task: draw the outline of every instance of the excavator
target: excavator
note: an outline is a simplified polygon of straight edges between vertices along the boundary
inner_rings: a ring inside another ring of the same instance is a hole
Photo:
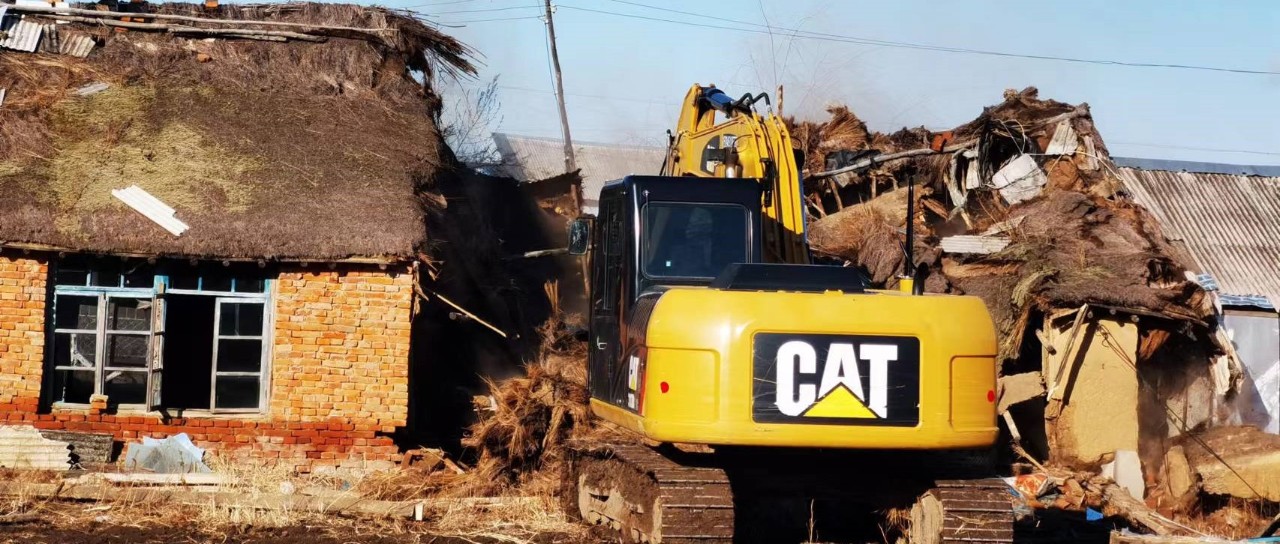
[[[873,290],[856,268],[814,263],[807,244],[800,161],[786,126],[763,93],[734,99],[714,86],[694,85],[687,93],[660,175],[632,175],[605,185],[596,217],[583,216],[569,225],[570,253],[589,258],[588,377],[591,413],[624,438],[571,444],[565,494],[569,511],[631,543],[769,541],[749,527],[759,514],[743,511],[743,495],[819,494],[832,487],[879,507],[909,492],[910,542],[1011,542],[1013,514],[1005,484],[996,478],[948,475],[949,460],[991,450],[996,440],[996,337],[990,315],[978,297],[923,294],[924,267],[911,269],[910,248],[898,290]]]

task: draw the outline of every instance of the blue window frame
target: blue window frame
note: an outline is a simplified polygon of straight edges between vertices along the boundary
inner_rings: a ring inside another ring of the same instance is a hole
[[[270,309],[269,298],[273,281],[267,270],[251,268],[195,267],[176,262],[157,266],[139,262],[132,264],[107,258],[92,260],[77,256],[59,261],[53,267],[54,292],[45,398],[54,405],[87,405],[94,394],[105,394],[111,406],[130,408],[163,408],[162,387],[166,322],[196,317],[214,325],[208,333],[213,348],[208,355],[210,390],[207,404],[196,407],[214,412],[258,412],[265,409],[268,398]],[[208,297],[211,316],[168,315],[165,302],[171,296]],[[170,365],[191,364],[175,360]]]

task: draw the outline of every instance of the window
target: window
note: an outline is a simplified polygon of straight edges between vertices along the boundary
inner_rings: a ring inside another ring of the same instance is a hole
[[[644,273],[651,277],[709,279],[716,277],[729,264],[744,262],[747,258],[749,235],[747,210],[741,206],[728,204],[682,203],[663,203],[646,203],[642,215],[642,260]]]
[[[263,337],[264,303],[231,299],[218,299],[215,320],[218,324],[214,348],[214,391],[213,406],[218,409],[257,409],[261,387],[264,354]]]
[[[54,304],[46,398],[59,404],[87,404],[93,394],[105,394],[111,406],[257,412],[265,405],[268,360],[267,337],[269,280],[265,271],[256,267],[197,267],[176,263],[158,268],[143,264],[129,267],[112,260],[67,259],[55,265]]]
[[[90,395],[100,393],[107,395],[113,404],[140,405],[145,403],[148,364],[151,344],[151,300],[139,298],[135,295],[98,293],[94,294],[56,295],[52,354],[54,371],[53,389],[55,402],[88,403]]]

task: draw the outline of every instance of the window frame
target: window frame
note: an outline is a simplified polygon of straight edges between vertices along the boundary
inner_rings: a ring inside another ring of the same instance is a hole
[[[258,372],[249,374],[259,378],[258,406],[254,408],[216,409],[214,405],[216,390],[211,390],[209,409],[183,409],[186,415],[268,415],[270,406],[272,351],[274,335],[276,278],[271,273],[262,277],[262,290],[258,292],[235,291],[240,276],[231,275],[230,291],[208,291],[199,289],[204,284],[204,274],[198,274],[197,289],[169,289],[170,275],[162,270],[153,270],[152,287],[124,287],[127,273],[120,271],[116,286],[96,286],[100,270],[91,263],[68,268],[84,269],[85,280],[83,285],[58,284],[58,275],[67,263],[56,259],[48,269],[52,303],[46,313],[46,350],[41,394],[51,409],[87,409],[91,404],[56,400],[53,388],[57,373],[63,371],[93,373],[93,394],[104,394],[107,378],[111,372],[137,372],[145,375],[145,389],[148,394],[142,403],[112,404],[115,409],[122,412],[158,413],[165,410],[162,402],[160,409],[152,409],[149,404],[157,365],[163,376],[163,349],[156,352],[165,333],[165,323],[156,323],[156,314],[164,311],[164,299],[166,294],[210,296],[215,299],[213,364],[210,373],[211,384],[215,387],[218,373],[216,362],[220,320],[219,314],[222,302],[262,304],[263,310],[263,329],[260,336],[252,337],[261,341],[261,359]],[[108,309],[112,297],[152,301],[151,317],[146,331],[109,330]],[[94,369],[57,365],[55,343],[60,334],[94,334]],[[60,328],[57,322],[57,307],[59,299],[65,296],[93,297],[97,299],[95,330]],[[146,364],[141,367],[107,367],[106,355],[109,337],[122,336],[143,336],[147,338]],[[160,321],[168,320],[169,315],[160,315]]]
[[[61,366],[57,365],[56,356],[57,334],[93,334],[95,339],[93,375],[94,383],[93,394],[104,394],[107,375],[112,372],[134,372],[146,374],[149,370],[152,353],[152,340],[154,333],[150,325],[146,331],[122,331],[108,329],[108,310],[111,299],[151,300],[154,304],[153,290],[144,288],[96,287],[67,287],[55,285],[54,302],[51,314],[53,326],[48,340],[49,350],[47,367],[55,373],[62,371],[89,372],[86,368]],[[147,364],[141,368],[121,367],[108,367],[106,362],[108,339],[111,335],[124,336],[144,336],[147,341]],[[66,296],[96,298],[96,324],[94,330],[61,328],[57,324],[57,305],[60,297]],[[72,408],[87,407],[91,404],[60,401],[53,397],[54,392],[50,391],[50,405],[55,408]],[[141,403],[122,403],[114,405],[119,409],[133,410],[146,408],[146,400]]]
[[[716,277],[700,276],[686,276],[651,274],[649,270],[647,232],[648,227],[647,218],[648,211],[651,206],[671,206],[675,205],[690,206],[701,206],[739,209],[744,213],[743,252],[745,260],[751,260],[753,237],[752,213],[748,208],[741,204],[730,202],[667,201],[647,201],[640,208],[637,221],[639,234],[638,239],[639,243],[636,251],[640,273],[646,279],[658,284],[674,281],[679,282],[712,282]]]
[[[214,413],[253,413],[262,412],[267,403],[268,366],[268,341],[270,325],[268,318],[268,305],[265,301],[244,297],[226,297],[220,296],[215,299],[211,381],[209,412]],[[257,377],[259,382],[258,408],[218,408],[217,403],[217,386],[219,377]],[[228,371],[219,371],[218,366],[218,356],[222,340],[257,340],[261,343],[258,372]],[[259,335],[224,335],[221,331],[223,306],[231,304],[259,304],[263,305],[262,330]]]

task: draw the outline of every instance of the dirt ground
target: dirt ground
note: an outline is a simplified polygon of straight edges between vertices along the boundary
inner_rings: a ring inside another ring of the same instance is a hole
[[[547,544],[597,542],[582,531],[570,533],[541,529],[534,524],[503,526],[491,523],[459,524],[457,519],[436,518],[420,522],[405,520],[355,518],[332,515],[289,513],[282,515],[246,513],[241,517],[223,512],[211,516],[208,508],[165,504],[147,506],[71,501],[48,501],[20,516],[0,516],[0,544],[165,544],[176,543],[199,544],[241,544],[264,543],[295,544],[434,544],[477,543]]]
[[[35,512],[38,517],[9,522],[0,516],[0,544],[115,544],[124,543],[151,544],[190,543],[244,544],[261,543],[290,544],[396,544],[514,543],[547,544],[584,542],[584,535],[549,532],[531,534],[527,531],[476,528],[472,531],[440,530],[441,520],[418,522],[315,515],[295,515],[287,518],[287,524],[278,524],[281,520],[258,519],[256,523],[237,523],[233,520],[208,521],[198,507],[164,506],[158,511],[85,502],[58,502],[44,503]]]

